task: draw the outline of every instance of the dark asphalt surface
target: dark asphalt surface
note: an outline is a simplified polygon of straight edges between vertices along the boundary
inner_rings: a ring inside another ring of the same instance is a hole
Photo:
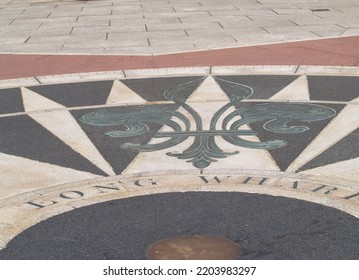
[[[359,220],[350,215],[335,209],[308,202],[293,199],[256,194],[236,193],[189,192],[151,195],[111,201],[81,208],[53,217],[26,230],[14,238],[0,253],[0,259],[146,259],[145,253],[147,248],[156,241],[175,236],[197,234],[205,234],[226,237],[239,244],[242,249],[241,259],[263,260],[278,259],[359,259]]]

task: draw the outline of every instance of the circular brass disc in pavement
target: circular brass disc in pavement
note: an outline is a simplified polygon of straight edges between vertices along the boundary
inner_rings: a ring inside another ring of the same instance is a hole
[[[205,235],[190,235],[186,236],[179,236],[159,241],[149,247],[146,253],[147,257],[152,260],[229,260],[238,259],[240,255],[240,249],[239,245],[227,238]]]

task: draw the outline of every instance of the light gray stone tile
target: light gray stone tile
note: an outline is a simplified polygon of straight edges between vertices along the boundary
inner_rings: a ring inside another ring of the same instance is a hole
[[[186,32],[190,37],[193,36],[202,36],[204,35],[209,37],[221,35],[225,35],[226,33],[226,29],[220,28],[221,29],[216,29],[206,30],[206,32],[203,31],[203,29],[190,29],[186,30]]]
[[[159,31],[139,32],[129,32],[109,33],[108,36],[108,41],[120,39],[143,38],[147,38],[151,39],[152,38],[156,39],[165,38],[183,38],[188,37],[187,33],[183,30],[174,30],[170,31]]]
[[[273,27],[265,27],[266,30],[271,34],[272,34],[293,33],[310,31],[314,32],[320,36],[325,36],[325,34],[337,34],[337,35],[342,33],[346,30],[345,29],[339,26],[335,25],[308,25],[304,26],[285,26],[279,27],[281,26]]]
[[[110,7],[112,6],[114,1],[87,1],[85,6],[88,7]],[[123,1],[120,2],[123,3]]]
[[[107,26],[85,27],[74,27],[72,33],[73,34],[86,34],[99,33],[97,32],[104,33],[123,32],[127,32],[131,31],[136,32],[142,32],[146,31],[145,26],[143,25],[134,25],[130,26]]]
[[[111,6],[101,7],[91,7],[93,6],[87,7],[87,5],[81,10],[81,14],[94,14],[98,15],[107,14],[111,14],[113,10],[115,10],[116,9]],[[121,9],[125,10],[124,8]]]
[[[93,16],[87,15],[83,15],[85,16],[79,16],[77,22],[89,22],[104,21],[108,21],[112,19],[113,19],[113,17],[108,15],[104,16],[105,15],[91,15]]]
[[[48,17],[50,18],[65,17],[77,17],[82,15],[81,12],[82,11],[72,10],[53,10]]]
[[[222,29],[222,27],[217,23],[210,23],[193,24],[189,23],[167,24],[160,25],[152,24],[146,24],[147,28],[147,30],[151,31],[158,30],[179,30],[184,29],[188,30],[193,29],[209,29],[207,30],[216,29]]]
[[[248,16],[252,16],[254,15],[259,16],[257,15],[266,16],[276,15],[276,13],[271,9],[246,9],[248,10],[244,10],[243,13]]]
[[[332,10],[328,11],[323,11],[317,12],[313,12],[313,15],[315,15],[321,18],[325,18],[340,17],[344,16],[344,13],[338,11]]]
[[[18,44],[22,44],[30,37],[26,36],[15,37],[12,36],[7,38],[0,37],[0,45],[7,45]]]
[[[311,13],[313,12],[306,8],[292,8],[288,9],[282,8],[277,8],[279,9],[274,8],[273,11],[278,14],[283,15],[296,15],[309,14],[313,14]]]
[[[72,27],[70,26],[63,26],[62,28],[61,24],[57,27],[47,27],[40,25],[40,27],[32,32],[33,35],[67,35],[71,34],[72,30]]]
[[[188,37],[177,38],[163,37],[161,38],[150,38],[149,40],[150,46],[174,46],[172,45],[181,46],[193,46],[194,43],[192,38]]]
[[[1,27],[2,26],[7,25],[11,23],[13,20],[11,19],[0,19],[0,29]]]
[[[220,5],[206,5],[202,6],[198,4],[196,5],[194,4],[190,6],[186,7],[174,6],[175,11],[178,12],[186,12],[205,11],[230,11],[237,10],[237,8],[233,5],[224,5],[223,3]]]
[[[149,9],[133,8],[124,9],[123,7],[117,7],[113,8],[113,13],[114,15],[123,14],[128,14],[142,12],[150,13],[153,11],[155,11],[157,13],[169,13],[174,12],[172,8],[170,7],[160,7]]]
[[[231,28],[259,28],[260,26],[253,23],[254,22],[249,20],[247,21],[239,20],[233,19],[235,20],[219,20],[218,22],[224,29]]]
[[[348,28],[345,32],[340,35],[342,36],[359,36],[359,27],[357,28]]]
[[[8,33],[15,34],[26,32],[30,32],[32,30],[36,30],[40,25],[40,23],[35,23],[31,24],[28,24],[24,26],[8,25],[0,26],[0,35]]]
[[[181,22],[186,23],[196,24],[196,23],[200,24],[204,22],[229,22],[233,21],[242,22],[251,22],[251,21],[248,17],[244,16],[240,16],[228,15],[230,16],[225,16],[219,17],[221,16],[215,17],[215,16],[203,18],[199,17],[187,18],[180,18]]]
[[[168,18],[145,18],[144,20],[146,24],[175,24],[183,22],[177,17],[170,17]]]
[[[234,28],[225,28],[224,31],[225,33],[233,36],[240,35],[257,35],[268,34],[268,32],[263,29],[259,27],[243,27],[239,25],[238,27]]]
[[[292,26],[296,25],[296,24],[289,20],[279,19],[277,20],[255,20],[251,23],[250,24],[251,26],[266,27],[272,27],[279,26],[277,27],[286,26]]]
[[[36,23],[51,23],[55,24],[62,25],[62,23],[72,22],[72,23],[76,21],[77,19],[77,17],[62,17],[58,18],[45,18],[27,19],[22,18],[20,19],[16,19],[10,23],[12,24],[10,25],[24,25]]]
[[[46,28],[56,28],[60,26],[63,27],[86,27],[105,26],[110,26],[110,20],[109,20],[104,19],[104,20],[89,21],[77,22],[62,22],[61,24],[57,23],[47,22],[41,24],[41,27]]]
[[[30,36],[26,42],[26,44],[30,44],[53,43],[62,43],[67,40],[70,36],[71,35],[63,36],[50,36],[47,35],[43,36]]]
[[[40,43],[42,44],[15,44],[8,48],[6,46],[8,45],[4,45],[0,46],[0,52],[11,53],[17,52],[18,53],[56,53],[60,52],[61,49],[63,45],[63,43],[52,43],[44,44]]]
[[[145,11],[144,16],[146,18],[156,18],[171,17],[188,18],[195,17],[193,18],[204,17],[211,17],[211,16],[208,12],[204,11],[205,12],[185,12],[177,13],[179,12],[160,13],[146,13]]]
[[[98,48],[102,48],[123,47],[147,47],[148,45],[148,40],[146,39],[142,39],[138,38],[140,39],[136,39],[124,40],[126,39],[118,40],[113,40],[109,41],[103,40],[92,40],[91,45],[92,46]],[[63,50],[70,49],[78,48],[79,49],[84,48],[88,48],[90,44],[85,44],[82,42],[65,42],[63,49]]]

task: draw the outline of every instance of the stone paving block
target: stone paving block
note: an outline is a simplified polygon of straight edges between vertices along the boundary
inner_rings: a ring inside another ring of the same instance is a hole
[[[4,8],[5,9],[0,9],[0,15],[1,17],[8,16],[14,16],[19,15],[25,10],[15,9],[17,10],[12,10]]]
[[[125,14],[138,13],[142,11],[144,12],[151,13],[152,10],[150,9],[146,9],[142,10],[142,9],[136,7],[132,8],[126,8],[118,7],[114,7],[112,10],[112,11],[114,15],[121,14]],[[157,7],[159,8],[154,8],[154,11],[157,13],[170,13],[174,12],[172,8],[170,7]]]
[[[35,15],[50,14],[53,10],[52,6],[51,8],[44,7],[46,8],[37,7],[35,8],[29,9],[29,8],[24,10],[21,14],[28,15]]]
[[[71,16],[77,17],[82,15],[81,12],[81,11],[70,9],[72,10],[55,10],[50,13],[48,17],[50,18],[65,17],[73,17]]]
[[[85,7],[81,9],[81,14],[93,14],[100,15],[111,14],[113,10],[115,10],[116,9],[111,6],[106,6],[108,7]],[[123,10],[125,10],[124,8]],[[133,9],[132,11],[134,11]]]
[[[345,15],[345,14],[339,11],[331,10],[329,11],[323,11],[317,12],[313,12],[313,15],[317,16],[321,18],[325,18],[340,17]]]
[[[49,13],[45,13],[31,14],[26,14],[10,15],[6,14],[3,16],[0,17],[3,18],[10,18],[14,19],[17,18],[22,18],[26,19],[26,18],[30,19],[35,18],[46,18],[50,15],[50,11]]]
[[[41,24],[40,27],[43,28],[56,28],[60,26],[63,27],[82,27],[101,26],[110,26],[110,20],[106,19],[102,19],[104,20],[85,21],[79,22],[64,22],[58,23],[46,22]]]
[[[236,26],[238,27],[225,28],[224,31],[225,33],[233,36],[240,35],[257,35],[268,34],[268,32],[262,28],[258,27],[243,27],[240,25]]]
[[[236,16],[244,16],[247,14],[243,11],[238,10],[222,11],[213,11],[213,10],[209,12],[210,15],[214,17],[219,17]]]
[[[106,16],[101,15],[99,16],[91,16],[88,15],[84,16],[79,16],[77,22],[87,22],[104,21],[108,21],[112,19],[114,17],[110,16],[106,15]]]
[[[0,29],[1,27],[2,26],[7,25],[11,23],[13,20],[11,19],[0,19]]]
[[[351,21],[339,20],[341,21],[337,21],[337,25],[345,28],[354,28],[359,27],[359,22],[355,22]]]
[[[319,35],[320,36],[325,36],[325,34],[335,34],[339,35],[343,33],[345,29],[339,26],[335,25],[307,25],[305,26],[293,26],[273,27],[265,27],[264,29],[268,31],[271,35],[272,34],[293,33],[305,31],[310,31],[315,33]]]
[[[93,34],[88,34],[80,35],[82,34],[71,35],[67,37],[66,42],[70,43],[71,42],[83,42],[81,43],[87,42],[91,42],[94,40],[107,40],[107,34],[101,33],[91,33]]]
[[[40,35],[67,35],[71,34],[72,30],[72,28],[71,26],[67,26],[61,27],[61,25],[60,25],[57,27],[47,27],[40,25],[40,27],[36,30],[33,31],[32,34]]]
[[[359,36],[359,27],[357,28],[349,28],[341,35],[344,36]]]
[[[248,17],[244,16],[235,16],[232,15],[228,16],[224,16],[220,17],[215,16],[209,17],[204,19],[200,17],[186,18],[180,18],[181,22],[184,23],[189,23],[193,24],[197,23],[200,24],[204,22],[229,22],[233,21],[242,22],[251,22],[251,21]]]
[[[109,33],[108,34],[107,39],[108,41],[120,39],[142,38],[151,39],[151,38],[155,39],[166,38],[184,38],[188,37],[187,33],[183,30],[174,30],[170,31],[158,31],[138,32],[123,32],[115,33],[117,32]]]
[[[291,33],[279,34],[261,34],[260,36],[256,35],[249,35],[233,34],[232,36],[237,40],[240,45],[245,46],[249,46],[266,44],[279,43],[291,41],[297,41],[311,39],[315,39],[319,38],[319,36],[311,32],[302,32],[298,33],[294,33],[296,34]]]
[[[210,5],[200,6],[198,3],[198,6],[193,5],[188,7],[178,7],[174,6],[174,10],[177,12],[186,12],[205,11],[230,11],[237,10],[237,8],[235,6],[231,5],[214,5],[208,6]]]
[[[171,45],[180,46],[193,46],[193,39],[190,37],[173,38],[169,38],[163,37],[161,38],[150,38],[149,41],[149,45],[152,46],[173,46]]]
[[[146,24],[156,24],[160,25],[165,24],[175,24],[184,22],[177,17],[172,17],[170,18],[157,18],[159,19],[153,18],[145,18],[144,20]]]
[[[151,47],[149,46],[145,47],[130,47],[132,48],[126,47],[109,47],[104,49],[103,52],[104,53],[110,54],[125,55],[130,55],[134,54],[139,55],[152,55],[154,54]]]
[[[136,32],[141,32],[146,31],[145,26],[141,24],[142,25],[122,26],[109,26],[87,27],[74,27],[72,33],[73,34],[90,34],[100,32],[104,33],[121,32],[127,32],[131,31]]]
[[[26,36],[18,37],[14,37],[12,36],[7,38],[1,37],[0,38],[0,45],[5,45],[20,44],[24,43],[29,37],[25,35]]]
[[[218,22],[224,29],[243,28],[251,28],[255,29],[256,28],[258,29],[262,26],[258,25],[254,25],[252,21],[247,21],[239,20],[233,19],[235,20],[219,20]]]
[[[47,35],[41,36],[37,35],[39,36],[31,36],[26,40],[26,44],[30,44],[53,43],[62,43],[67,40],[70,36],[70,35],[63,36],[63,35],[58,36],[58,35],[49,36]]]
[[[5,46],[0,46],[0,52],[8,53],[11,54],[15,52],[18,53],[36,53],[51,54],[55,54],[60,52],[63,45],[63,43],[56,43],[50,44],[15,44],[8,48]]]
[[[94,40],[91,42],[91,46],[98,48],[102,48],[121,47],[147,47],[148,45],[148,40],[146,39],[136,38],[138,39],[123,40],[125,39],[119,40],[113,40],[109,41],[103,40]],[[63,50],[70,49],[78,48],[79,49],[84,48],[88,48],[89,46],[88,44],[84,44],[81,42],[65,42],[63,49]]]
[[[157,19],[153,18],[148,19],[138,18],[127,19],[123,18],[117,18],[111,19],[111,26],[125,25],[140,24],[160,25],[165,24],[176,24],[181,23],[179,19],[175,17],[171,18],[161,18]]]
[[[176,24],[166,24],[160,25],[150,24],[146,24],[147,30],[151,31],[160,30],[180,30],[187,29],[185,30],[198,29],[209,29],[207,30],[216,29],[222,29],[222,27],[217,23],[203,23],[201,24],[180,23]]]
[[[94,33],[96,34],[82,35],[61,35],[47,36],[49,35],[43,36],[31,36],[26,42],[26,44],[32,44],[57,42],[70,43],[79,43],[88,42],[105,41],[107,36],[105,35],[107,34],[101,34]]]
[[[277,27],[286,26],[292,26],[296,25],[296,24],[289,20],[280,19],[278,20],[255,20],[250,24],[251,26],[268,27],[272,27],[279,26]]]
[[[217,49],[224,48],[230,48],[239,47],[240,45],[238,42],[233,39],[231,40],[233,41],[218,42],[214,42],[210,40],[205,40],[195,41],[194,44],[198,49],[205,50]]]
[[[293,8],[289,9],[280,8],[276,9],[273,9],[274,12],[280,15],[296,15],[309,14],[313,14],[311,13],[313,12],[306,8],[296,8],[298,9]]]
[[[107,7],[112,6],[114,1],[87,1],[85,6],[92,7]],[[122,3],[124,2],[119,2]]]
[[[36,23],[34,24],[29,24],[25,26],[8,25],[0,27],[0,36],[7,35],[11,35],[16,36],[19,34],[28,34],[32,31],[38,29],[40,25],[40,23]]]
[[[193,18],[208,17],[212,16],[207,12],[206,11],[202,12],[181,12],[181,13],[172,11],[174,12],[164,13],[148,13],[144,12],[144,14],[143,14],[146,19],[149,18],[164,18],[169,17],[188,18]]]
[[[17,25],[18,24],[25,25],[35,23],[46,23],[44,22],[51,23],[56,23],[60,25],[64,24],[62,23],[72,22],[72,23],[76,22],[77,18],[78,17],[61,17],[57,18],[45,18],[27,19],[22,19],[24,18],[18,19],[16,19],[10,23],[13,25]]]
[[[267,16],[276,15],[276,13],[271,9],[247,9],[243,11],[244,14],[250,17],[251,16],[256,16],[260,15],[263,16]]]

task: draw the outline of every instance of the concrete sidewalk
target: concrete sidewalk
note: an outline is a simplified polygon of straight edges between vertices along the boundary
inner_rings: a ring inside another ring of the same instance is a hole
[[[288,0],[197,0],[108,0],[96,1],[0,0],[0,53],[35,53],[58,54],[120,54],[143,55],[218,49],[225,48],[325,38],[332,38],[359,35],[359,3],[355,0],[302,0],[298,1]]]

